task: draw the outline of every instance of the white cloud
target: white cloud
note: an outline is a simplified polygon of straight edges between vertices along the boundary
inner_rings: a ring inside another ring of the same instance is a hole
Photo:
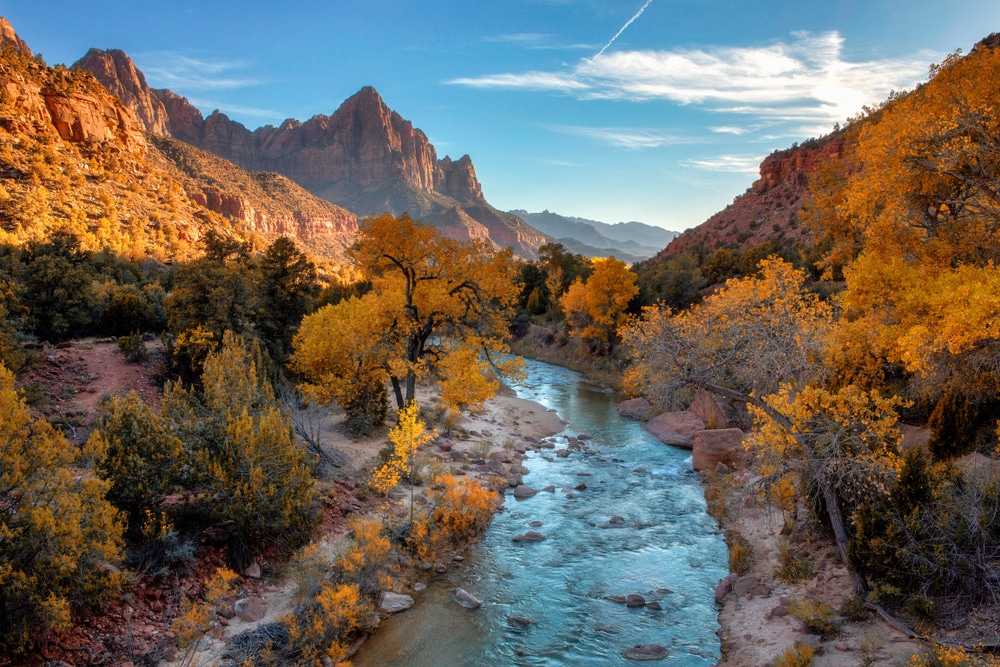
[[[558,73],[540,72],[528,72],[521,74],[502,74],[471,78],[458,78],[450,80],[446,83],[486,89],[514,89],[548,91],[556,90],[584,92],[589,88],[588,84],[577,80],[570,76]]]
[[[927,63],[939,59],[941,55],[922,51],[910,57],[854,62],[843,59],[843,38],[836,32],[815,35],[798,31],[791,40],[753,48],[742,47],[608,52],[593,60],[582,59],[573,70],[542,72],[507,73],[452,79],[446,83],[489,89],[561,91],[585,99],[606,99],[636,101],[663,100],[681,105],[697,105],[708,110],[745,115],[759,121],[797,124],[797,131],[827,131],[833,124],[857,113],[863,105],[882,101],[890,91],[911,87],[926,77]]]
[[[759,171],[759,165],[765,156],[759,155],[721,155],[710,158],[685,160],[681,162],[681,166],[690,167],[708,171],[732,173],[743,173],[757,175]]]
[[[276,110],[246,106],[196,98],[189,98],[189,102],[207,115],[213,110],[217,109],[228,115],[236,115],[267,119],[276,122],[281,122],[275,119],[285,119],[289,117],[288,115]]]
[[[261,83],[258,79],[238,75],[239,71],[245,69],[249,63],[241,61],[215,61],[197,58],[174,52],[155,52],[141,55],[141,67],[150,85],[155,88],[169,88],[176,91],[205,90],[222,90],[242,88],[257,85]]]
[[[689,144],[695,142],[691,138],[682,136],[671,132],[652,128],[620,128],[602,127],[568,126],[558,125],[550,128],[563,133],[582,136],[604,142],[617,147],[633,150],[655,148],[667,145]]]

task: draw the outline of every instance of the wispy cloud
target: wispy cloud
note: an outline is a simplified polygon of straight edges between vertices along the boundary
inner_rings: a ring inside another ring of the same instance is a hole
[[[212,60],[192,57],[174,52],[154,52],[141,55],[142,69],[151,86],[158,88],[168,88],[179,91],[204,90],[224,90],[242,88],[257,85],[262,82],[254,77],[240,75],[240,71],[247,68],[248,63],[241,61]]]
[[[735,173],[758,174],[760,164],[764,157],[763,155],[721,155],[710,158],[685,160],[681,162],[681,166],[689,167],[709,171]]]
[[[558,73],[540,72],[529,72],[521,74],[501,74],[470,78],[456,78],[445,83],[484,89],[513,89],[547,91],[556,90],[586,92],[591,87],[586,83]]]
[[[509,44],[529,50],[591,50],[596,48],[593,44],[581,43],[566,43],[553,34],[543,33],[515,33],[483,37],[482,40],[489,43]]]
[[[555,125],[549,128],[562,133],[586,137],[618,147],[633,150],[656,148],[661,146],[686,144],[695,143],[694,139],[663,130],[652,128],[622,128]]]
[[[208,114],[217,109],[226,114],[234,114],[266,119],[273,122],[278,122],[289,117],[288,115],[276,110],[256,107],[252,107],[198,98],[189,98],[189,102],[206,114]]]
[[[484,41],[490,42],[524,44],[533,45],[545,42],[551,39],[552,35],[544,33],[514,33],[495,36],[483,37]]]
[[[836,32],[817,34],[794,32],[791,40],[753,48],[739,47],[608,52],[592,60],[583,59],[573,68],[551,71],[512,72],[475,77],[455,78],[445,83],[489,89],[560,91],[584,99],[605,99],[638,101],[663,100],[682,105],[697,105],[707,110],[745,115],[761,121],[794,124],[806,131],[825,128],[856,113],[864,105],[884,99],[890,90],[911,87],[926,76],[927,63],[940,58],[940,54],[919,52],[910,57],[851,62],[844,58],[844,39]]]

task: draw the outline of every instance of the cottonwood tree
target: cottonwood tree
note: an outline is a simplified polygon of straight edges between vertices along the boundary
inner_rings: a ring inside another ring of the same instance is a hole
[[[995,82],[1000,73],[1000,50],[983,44],[966,57],[952,56],[934,70],[932,79],[909,95],[893,97],[855,131],[856,142],[849,152],[850,169],[839,169],[843,179],[824,178],[813,187],[820,202],[813,217],[819,237],[825,235],[833,243],[827,265],[843,264],[856,257],[845,271],[846,286],[841,303],[848,326],[842,327],[835,347],[842,351],[835,359],[839,376],[884,385],[884,367],[893,366],[916,381],[911,385],[933,400],[952,390],[994,395],[1000,387],[1000,303],[997,298],[1000,275],[1000,119],[995,112],[996,94]]]
[[[307,380],[314,396],[349,403],[357,389],[377,387],[388,379],[400,410],[414,400],[417,380],[438,374],[449,367],[447,360],[457,354],[465,354],[468,385],[481,390],[490,377],[509,375],[517,371],[516,363],[502,356],[507,352],[507,325],[518,295],[515,280],[517,270],[509,250],[500,251],[478,239],[462,243],[445,238],[430,225],[416,222],[405,215],[399,218],[385,215],[365,221],[349,254],[357,270],[373,287],[367,294],[325,307],[304,319],[294,342],[293,365]],[[474,396],[451,394],[444,397],[455,406],[480,402],[481,392]]]
[[[625,311],[629,303],[638,293],[635,275],[625,263],[613,257],[593,259],[593,272],[585,282],[579,278],[571,285],[562,300],[562,306],[573,333],[593,345],[601,354],[609,354],[614,350],[618,337],[618,329],[626,323],[627,317]]]
[[[885,490],[885,480],[899,465],[894,451],[899,439],[893,402],[850,386],[833,393],[820,387],[825,372],[822,363],[826,337],[833,324],[832,308],[805,288],[805,274],[780,259],[770,258],[761,262],[758,276],[728,281],[725,288],[688,311],[675,314],[668,309],[646,308],[644,318],[627,327],[623,341],[634,363],[626,375],[626,387],[633,393],[642,393],[661,406],[677,406],[689,388],[698,387],[751,406],[758,426],[749,443],[760,459],[763,473],[776,477],[802,472],[819,487],[842,559],[847,563],[848,526],[842,507],[856,502],[862,489]],[[866,581],[853,573],[855,589],[866,590]]]

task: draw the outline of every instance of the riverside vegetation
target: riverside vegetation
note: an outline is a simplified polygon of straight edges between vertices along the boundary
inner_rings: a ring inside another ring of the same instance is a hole
[[[16,99],[2,89],[0,286],[0,640],[4,660],[40,661],[66,630],[146,577],[178,580],[194,565],[198,535],[222,532],[226,564],[241,575],[265,558],[287,562],[298,583],[294,609],[286,619],[232,646],[231,660],[244,664],[341,664],[354,641],[372,628],[394,548],[420,562],[481,532],[491,517],[493,489],[444,475],[432,479],[434,508],[399,522],[353,516],[350,543],[334,558],[309,543],[324,515],[317,477],[326,457],[309,412],[336,401],[359,438],[384,434],[390,387],[399,416],[390,451],[366,491],[377,497],[403,480],[418,482],[409,460],[429,419],[446,430],[460,411],[478,406],[519,370],[506,354],[510,335],[542,337],[572,357],[622,375],[625,388],[660,408],[688,405],[699,388],[737,402],[762,500],[789,511],[804,501],[832,537],[858,595],[923,629],[995,602],[1000,589],[1000,474],[997,459],[1000,319],[1000,121],[994,112],[1000,56],[995,36],[935,67],[928,82],[861,114],[842,129],[848,149],[813,177],[802,220],[812,231],[813,243],[772,241],[748,248],[700,249],[630,268],[613,258],[591,262],[550,243],[537,261],[516,261],[507,250],[447,240],[427,224],[385,215],[364,222],[347,256],[353,265],[322,283],[312,258],[285,238],[267,241],[193,205],[173,176],[118,139],[82,147],[23,114]],[[110,399],[86,442],[71,442],[26,401],[35,394],[15,379],[39,361],[38,343],[91,334],[122,336],[129,353],[141,359],[142,331],[162,332],[171,374],[158,414],[135,395]],[[185,661],[227,603],[236,574],[223,569],[179,594],[173,628],[161,649]],[[4,72],[62,90],[99,95],[94,79],[3,47]],[[972,664],[961,648],[938,645],[911,664]],[[900,421],[929,424],[930,445],[903,451]],[[436,416],[413,407],[427,381],[439,384],[442,405]],[[792,647],[775,664],[812,664],[811,650]],[[826,623],[827,610],[799,609],[810,623]],[[744,568],[747,547],[736,540],[734,568]]]

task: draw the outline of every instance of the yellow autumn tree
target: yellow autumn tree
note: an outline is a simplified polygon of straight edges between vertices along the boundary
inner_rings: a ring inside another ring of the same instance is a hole
[[[626,309],[630,301],[638,294],[637,277],[626,264],[612,256],[607,258],[594,258],[593,263],[593,272],[585,282],[578,278],[570,287],[562,299],[562,306],[572,333],[591,344],[602,354],[610,354],[618,342],[618,331],[627,321]]]
[[[402,478],[412,476],[415,454],[420,447],[432,441],[438,435],[433,431],[427,431],[425,423],[419,418],[419,408],[415,400],[398,413],[398,424],[389,431],[388,438],[392,446],[392,452],[386,462],[373,471],[371,485],[380,493],[384,494],[397,485]]]
[[[359,273],[373,285],[371,291],[351,303],[328,306],[305,318],[294,341],[293,366],[306,378],[311,394],[349,401],[356,377],[389,380],[399,410],[415,399],[417,380],[439,376],[449,356],[467,349],[477,349],[487,362],[476,367],[485,377],[506,376],[517,372],[518,365],[507,356],[508,322],[517,298],[516,269],[510,250],[501,251],[481,240],[459,242],[443,237],[433,226],[414,221],[405,215],[398,218],[386,215],[364,221],[349,255]],[[455,404],[475,402],[453,394]],[[469,385],[481,391],[483,383]]]
[[[626,376],[626,389],[634,394],[642,394],[660,406],[682,406],[694,386],[751,406],[756,430],[748,442],[764,473],[777,485],[790,473],[804,476],[819,488],[842,560],[847,563],[848,522],[843,509],[857,503],[860,488],[885,492],[886,480],[898,466],[894,448],[898,442],[894,401],[848,386],[835,393],[821,388],[826,374],[822,363],[833,321],[832,307],[805,289],[806,274],[778,258],[762,260],[757,276],[727,281],[726,287],[687,311],[675,314],[668,309],[650,308],[624,332],[624,343],[633,362]],[[866,590],[865,580],[853,572],[855,589]]]
[[[98,604],[114,592],[124,580],[114,566],[122,560],[123,522],[119,512],[104,499],[110,485],[87,471],[77,449],[44,420],[34,420],[15,390],[13,374],[0,365],[0,645],[15,653],[30,647],[38,633],[68,628],[74,608]],[[96,459],[102,453],[91,451]]]
[[[887,373],[906,373],[915,380],[911,387],[933,400],[952,389],[994,395],[1000,387],[998,331],[1000,324],[996,287],[1000,276],[1000,118],[995,111],[997,78],[1000,74],[1000,50],[983,43],[965,58],[955,54],[932,70],[932,78],[910,94],[895,96],[858,126],[848,178],[818,186],[826,213],[815,216],[819,233],[834,239],[828,265],[858,256],[845,270],[846,285],[842,302],[844,317],[829,361],[843,380],[886,387]]]

